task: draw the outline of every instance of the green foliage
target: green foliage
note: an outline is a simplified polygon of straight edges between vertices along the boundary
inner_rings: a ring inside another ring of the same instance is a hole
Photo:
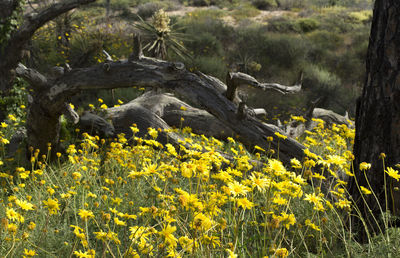
[[[18,26],[22,18],[23,12],[23,8],[25,4],[25,0],[16,0],[15,3],[15,7],[13,11],[10,16],[5,18],[4,21],[1,21],[0,26],[0,51],[2,51],[6,44],[12,33]]]
[[[278,6],[276,0],[252,0],[252,4],[257,8],[261,10],[270,10],[268,9],[276,8]]]
[[[299,25],[300,29],[301,27],[302,32],[307,33],[313,31],[314,31],[319,27],[319,23],[317,20],[310,18],[301,18],[296,21]]]
[[[0,98],[0,107],[1,111],[5,114],[12,114],[20,120],[25,120],[25,110],[28,104],[27,98],[28,94],[27,89],[27,83],[23,80],[19,78],[16,78],[13,84],[11,89],[7,95]]]
[[[292,19],[288,17],[282,16],[278,16],[278,17],[270,19],[268,22],[267,29],[272,32],[289,33],[297,33],[301,32],[302,29],[299,23]]]
[[[148,3],[141,4],[136,8],[138,8],[137,15],[139,15],[142,19],[146,20],[146,19],[151,17],[155,14],[154,13],[163,8],[163,5],[159,2],[146,2]]]
[[[189,67],[190,67],[194,70],[198,70],[206,74],[208,74],[218,78],[223,79],[226,77],[227,71],[228,71],[226,62],[221,58],[220,57],[210,56],[197,56],[197,57],[193,59],[193,61],[189,63]]]
[[[207,32],[206,32],[199,34],[195,35],[191,35],[191,40],[185,45],[192,51],[192,55],[197,56],[205,55],[206,56],[223,56],[224,52],[223,50],[223,46],[221,43],[214,34]]]
[[[249,4],[242,4],[236,8],[232,11],[230,13],[235,20],[239,21],[250,17],[254,17],[258,15],[260,12],[253,6]]]

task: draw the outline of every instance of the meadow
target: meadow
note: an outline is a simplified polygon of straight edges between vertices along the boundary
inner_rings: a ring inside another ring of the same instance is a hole
[[[350,150],[355,132],[344,125],[326,125],[324,121],[317,120],[318,126],[300,140],[306,147],[304,160],[293,159],[290,166],[284,166],[275,155],[276,150],[256,147],[250,154],[233,136],[224,141],[193,134],[190,128],[175,129],[186,137],[179,150],[170,144],[163,145],[157,141],[159,131],[155,128],[149,128],[145,138],[126,139],[123,134],[114,139],[104,139],[84,133],[68,146],[65,155],[57,153],[58,160],[52,163],[48,162],[51,146],[45,154],[31,148],[30,166],[22,167],[22,161],[4,156],[4,149],[8,142],[8,137],[20,121],[15,116],[10,114],[7,121],[2,123],[1,136],[2,147],[0,209],[1,224],[0,237],[0,253],[2,257],[72,257],[138,257],[142,256],[175,257],[356,257],[372,256],[383,257],[397,252],[396,239],[399,230],[390,228],[391,217],[387,215],[385,234],[378,236],[371,236],[367,245],[358,244],[348,219],[353,207],[346,191],[346,177],[352,176],[352,164],[353,156]],[[387,177],[399,178],[397,171],[392,168],[386,168]],[[372,194],[367,185],[358,187],[364,197]],[[268,141],[285,141],[287,137],[278,133]],[[365,163],[359,165],[367,174],[369,165]],[[137,127],[132,125],[133,134],[139,133]],[[304,120],[300,117],[292,117],[300,122]]]
[[[9,96],[0,100],[9,117],[0,124],[0,257],[285,257],[396,257],[400,250],[400,232],[394,225],[398,219],[380,206],[380,214],[371,217],[379,222],[378,234],[367,233],[366,243],[360,242],[352,218],[357,217],[365,226],[365,219],[350,198],[347,185],[357,165],[366,175],[371,165],[367,163],[353,164],[354,129],[342,124],[331,124],[319,119],[313,119],[317,126],[296,139],[305,146],[303,160],[292,159],[288,165],[280,162],[278,149],[257,147],[248,150],[234,134],[225,140],[194,134],[189,126],[171,129],[184,137],[179,146],[157,141],[162,129],[148,127],[144,137],[139,137],[137,124],[130,125],[134,136],[128,139],[122,134],[108,139],[82,132],[62,116],[61,141],[65,150],[56,153],[56,160],[49,160],[54,151],[49,144],[47,154],[31,148],[18,150],[11,158],[7,152],[12,136],[23,128],[27,114],[27,84],[18,78]],[[132,13],[132,8],[143,17],[150,16],[161,7],[171,11],[178,5],[215,5],[214,8],[193,10],[180,17],[171,17],[170,32],[177,32],[192,58],[185,59],[170,51],[166,58],[183,61],[189,70],[204,72],[222,79],[230,69],[246,72],[262,80],[290,83],[300,70],[304,72],[303,90],[298,96],[257,95],[248,90],[250,106],[267,108],[268,116],[262,119],[269,122],[279,119],[284,123],[307,123],[303,117],[293,115],[303,113],[309,102],[319,96],[324,97],[321,105],[337,112],[348,110],[352,113],[361,82],[371,14],[367,1],[328,1],[294,1],[131,1],[119,1],[112,3],[113,25],[104,19],[104,8],[100,4],[85,8],[71,16],[71,29],[60,35],[56,22],[47,24],[34,35],[30,48],[32,56],[24,58],[25,63],[42,71],[68,63],[74,68],[105,62],[106,57],[102,50],[106,50],[114,60],[127,58],[132,51],[132,24],[138,20]],[[101,114],[104,109],[132,100],[147,89],[131,89],[85,93],[72,99],[70,104],[81,115],[85,109]],[[385,154],[381,153],[382,171],[388,182],[400,179],[398,167],[385,167]],[[355,179],[362,200],[377,199],[369,184],[359,185]],[[278,17],[269,17],[257,22],[249,18],[266,10],[283,11]],[[287,141],[287,136],[277,133],[267,138],[269,143]],[[226,24],[226,17],[234,18],[234,24]]]

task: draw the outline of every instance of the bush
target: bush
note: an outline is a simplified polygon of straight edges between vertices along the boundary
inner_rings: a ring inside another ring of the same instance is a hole
[[[319,98],[321,98],[321,101],[318,106],[324,108],[332,109],[336,111],[339,110],[335,103],[331,103],[337,100],[341,100],[341,89],[342,83],[339,77],[323,68],[313,64],[309,64],[304,68],[303,88],[307,92],[307,96],[308,102],[314,101]]]
[[[163,6],[161,3],[157,2],[147,2],[149,3],[141,4],[138,7],[137,15],[144,19],[150,18],[155,12],[163,8]]]
[[[191,0],[190,2],[189,0],[189,5],[196,6],[209,6],[210,4],[210,0]]]
[[[260,11],[255,8],[251,5],[240,5],[239,7],[232,11],[231,15],[238,21],[244,19],[251,17],[255,17],[255,16],[259,15]]]
[[[274,0],[253,0],[252,3],[255,7],[261,10],[267,10],[278,7],[277,6],[277,2]]]
[[[211,56],[213,57],[205,56],[198,56],[193,60],[192,67],[193,69],[198,70],[208,75],[211,75],[220,79],[223,80],[225,79],[227,72],[227,64],[219,57]]]
[[[287,33],[291,32],[295,32],[297,33],[302,31],[300,26],[296,21],[286,17],[282,16],[273,18],[269,20],[268,21],[267,29],[270,31],[275,32]]]
[[[302,18],[297,20],[297,23],[303,32],[306,33],[313,31],[317,29],[319,25],[319,23],[317,20],[310,18]]]
[[[220,56],[224,55],[223,54],[223,47],[220,41],[212,34],[208,32],[206,32],[196,35],[192,35],[194,36],[192,40],[187,43],[186,46],[189,50],[193,52],[194,55]]]

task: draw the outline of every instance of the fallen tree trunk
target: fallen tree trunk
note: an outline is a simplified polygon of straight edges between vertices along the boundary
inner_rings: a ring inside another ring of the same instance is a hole
[[[153,91],[149,91],[128,103],[118,107],[107,109],[108,118],[115,116],[115,111],[127,110],[133,105],[139,105],[153,112],[167,123],[171,127],[179,128],[190,127],[194,133],[207,136],[208,137],[214,137],[218,139],[226,139],[227,137],[231,137],[235,135],[234,131],[208,112],[204,110],[193,107],[175,97],[171,94],[165,93],[158,93]]]
[[[182,97],[195,106],[205,110],[218,119],[223,126],[233,131],[236,136],[251,152],[256,145],[267,150],[271,144],[266,140],[269,135],[275,137],[272,145],[281,161],[288,163],[294,157],[300,160],[303,158],[303,146],[296,141],[289,138],[279,140],[274,134],[277,130],[250,115],[250,110],[244,105],[237,105],[226,97],[227,86],[217,79],[200,73],[193,73],[188,71],[179,63],[173,63],[139,56],[127,61],[109,62],[86,68],[74,69],[53,80],[43,79],[29,69],[20,67],[18,73],[29,82],[34,90],[33,95],[33,100],[29,108],[27,123],[28,146],[32,146],[46,152],[48,143],[58,147],[59,135],[59,116],[65,111],[65,103],[72,96],[83,90],[92,90],[130,87],[134,85],[142,87],[161,88],[175,93],[178,97]],[[140,112],[129,111],[129,115],[137,117],[140,121]],[[131,126],[124,123],[123,128]],[[119,131],[117,123],[114,128]],[[35,74],[34,78],[29,75]]]
[[[318,124],[318,123],[312,120],[312,118],[319,119],[323,120],[325,122],[329,125],[334,124],[339,124],[337,125],[343,124],[352,129],[354,129],[354,124],[350,120],[348,116],[347,111],[345,116],[340,115],[332,111],[321,108],[312,108],[309,113],[309,114],[305,116],[306,122],[301,124],[299,121],[292,121],[283,127],[282,128],[289,137],[295,138],[299,137],[304,134],[306,130],[310,131],[314,129]]]

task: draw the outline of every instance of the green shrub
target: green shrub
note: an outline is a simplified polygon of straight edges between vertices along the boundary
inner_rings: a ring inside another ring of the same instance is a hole
[[[161,3],[157,2],[150,2],[139,5],[138,8],[137,15],[144,19],[150,18],[155,12],[163,8],[163,6]]]
[[[325,30],[318,30],[312,32],[307,35],[307,38],[312,42],[315,47],[324,51],[329,50],[336,50],[343,46],[344,42],[344,40],[342,36],[334,32],[332,32]]]
[[[304,33],[307,33],[313,31],[317,29],[319,25],[319,23],[317,20],[310,18],[300,18],[302,19],[298,19],[297,22],[299,26]]]
[[[188,42],[187,42],[186,46],[195,56],[199,55],[216,56],[222,56],[224,51],[223,52],[223,47],[220,41],[212,34],[208,32],[207,32],[202,33],[197,35],[193,35],[193,38]]]
[[[210,0],[190,0],[189,3],[189,5],[196,6],[209,6],[210,4]]]
[[[341,100],[340,87],[343,85],[339,77],[323,68],[313,64],[309,64],[304,67],[303,89],[307,94],[307,102],[313,101],[319,98],[322,98],[318,106],[320,107],[337,110],[337,107],[335,108],[336,103],[332,103],[337,100]]]
[[[194,70],[198,70],[204,73],[222,79],[220,80],[224,80],[226,76],[228,70],[227,69],[227,65],[222,58],[213,56],[209,57],[210,56],[197,56],[197,57],[193,59],[191,66]]]
[[[253,0],[252,3],[255,7],[261,10],[268,10],[274,8],[276,8],[278,6],[276,1],[274,0]]]
[[[268,21],[267,29],[270,31],[275,32],[287,33],[291,32],[295,32],[297,33],[302,31],[301,27],[300,26],[296,21],[286,17],[282,16],[278,16],[273,18],[269,20]]]
[[[250,17],[254,17],[258,15],[259,15],[260,12],[254,7],[250,5],[244,5],[246,4],[241,5],[232,11],[231,14],[235,19],[235,20],[239,21]]]
[[[303,8],[307,6],[307,0],[306,1],[292,0],[276,0],[277,4],[280,9],[289,10],[290,10],[293,8]]]

